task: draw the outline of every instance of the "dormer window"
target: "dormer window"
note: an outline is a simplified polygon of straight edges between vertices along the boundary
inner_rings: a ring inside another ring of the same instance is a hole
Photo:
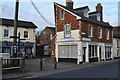
[[[60,20],[64,20],[64,11],[60,11]]]

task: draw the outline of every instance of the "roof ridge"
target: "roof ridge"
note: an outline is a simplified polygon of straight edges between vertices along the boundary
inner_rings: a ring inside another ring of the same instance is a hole
[[[32,21],[30,21],[18,20],[18,22],[28,22],[32,23]],[[10,19],[4,18],[0,18],[2,21],[2,19],[7,20],[9,20],[14,21],[14,19]]]

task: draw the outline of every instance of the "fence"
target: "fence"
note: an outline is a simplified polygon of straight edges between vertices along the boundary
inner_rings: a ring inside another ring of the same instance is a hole
[[[7,59],[1,59],[2,63],[2,71],[12,70],[17,69],[20,71],[24,72],[25,68],[25,59],[23,58],[9,58]]]

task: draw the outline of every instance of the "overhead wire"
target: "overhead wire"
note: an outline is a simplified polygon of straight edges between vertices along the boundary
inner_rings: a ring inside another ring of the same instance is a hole
[[[31,3],[35,9],[44,21],[48,24],[53,25],[53,24],[46,19],[41,13],[36,6],[32,0],[30,0]]]
[[[4,8],[1,7],[1,9],[5,12],[7,12],[5,13],[11,17],[12,17],[12,15],[8,13],[5,9],[7,6],[8,2],[8,0],[4,6]]]
[[[7,12],[4,8],[1,9],[7,13],[5,14],[7,14],[11,17],[13,16]]]

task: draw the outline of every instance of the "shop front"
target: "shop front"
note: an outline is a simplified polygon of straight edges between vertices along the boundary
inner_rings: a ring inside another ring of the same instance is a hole
[[[108,43],[104,44],[106,43],[93,42],[83,41],[81,42],[66,42],[56,43],[56,50],[58,54],[56,54],[56,58],[58,59],[58,62],[73,62],[78,64],[82,62],[82,63],[85,62],[99,62],[97,61],[112,59],[112,44],[106,44]]]
[[[29,58],[31,55],[33,58],[34,54],[34,51],[32,50],[36,47],[34,47],[34,43],[20,43],[20,53],[18,54],[22,54],[22,56]],[[2,51],[0,53],[7,53],[11,54],[9,55],[12,56],[13,44],[12,42],[2,42],[1,44],[3,45],[0,47],[0,51]],[[17,53],[18,47],[17,49],[18,43],[16,47],[15,45],[15,49],[14,49],[16,53]],[[15,56],[18,57],[20,55],[16,54]]]

